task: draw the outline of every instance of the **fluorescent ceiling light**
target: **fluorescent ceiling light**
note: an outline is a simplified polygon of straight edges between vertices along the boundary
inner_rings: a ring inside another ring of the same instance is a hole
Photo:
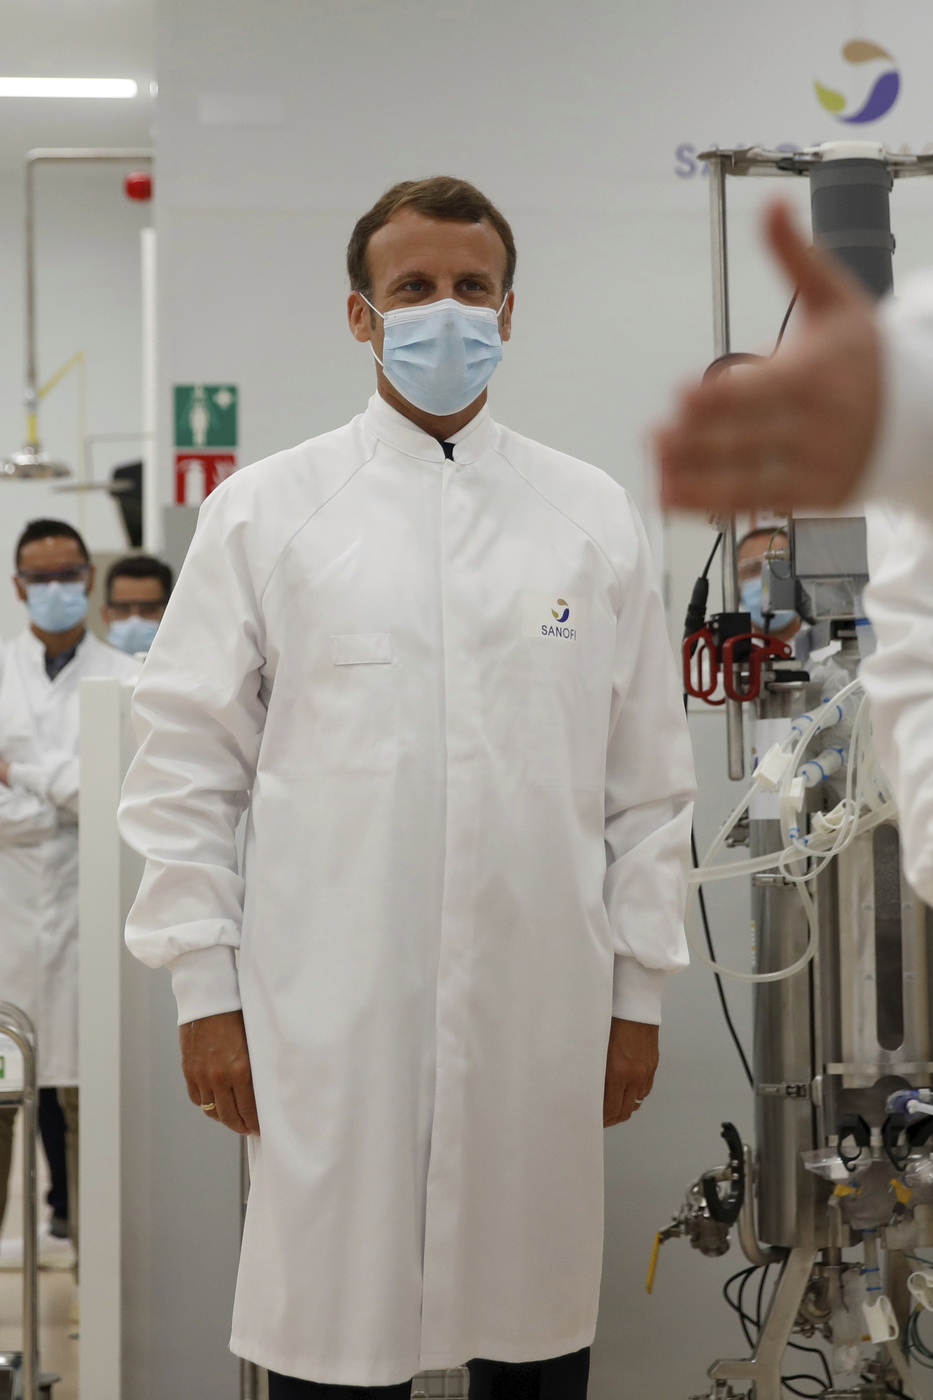
[[[106,79],[15,77],[0,77],[0,97],[90,98],[128,99],[137,96],[137,82],[129,79]]]

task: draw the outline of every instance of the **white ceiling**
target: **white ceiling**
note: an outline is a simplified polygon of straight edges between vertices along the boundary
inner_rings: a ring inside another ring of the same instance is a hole
[[[130,77],[136,79],[141,94],[134,100],[0,98],[0,192],[14,179],[18,184],[23,155],[35,146],[149,145],[155,105],[148,90],[153,77],[153,0],[0,0],[0,76]]]

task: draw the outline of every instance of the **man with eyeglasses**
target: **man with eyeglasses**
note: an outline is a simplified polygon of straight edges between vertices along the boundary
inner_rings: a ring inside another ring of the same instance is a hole
[[[65,521],[42,519],[31,522],[19,537],[15,553],[14,589],[28,611],[28,627],[0,652],[0,986],[4,998],[27,1012],[37,1028],[39,1086],[57,1091],[66,1121],[69,1195],[68,1218],[71,1236],[77,1245],[77,1178],[78,1090],[77,1086],[79,685],[86,677],[136,678],[139,663],[97,639],[86,630],[86,613],[95,571],[82,536]],[[15,1109],[0,1108],[0,1221],[5,1211]]]
[[[155,637],[173,587],[173,574],[168,564],[154,557],[146,555],[133,555],[117,560],[109,569],[106,580],[106,602],[101,611],[103,620],[108,629],[107,638],[111,645],[132,656],[147,653]]]

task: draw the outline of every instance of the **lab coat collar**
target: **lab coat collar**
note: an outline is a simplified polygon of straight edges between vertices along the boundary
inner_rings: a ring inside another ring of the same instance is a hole
[[[377,392],[373,395],[363,416],[364,425],[376,438],[406,455],[441,464],[446,458],[438,440],[425,432],[387,403]],[[447,440],[455,444],[454,459],[456,463],[468,464],[476,461],[486,449],[492,438],[494,425],[489,413],[488,406],[484,406],[471,421]]]
[[[45,646],[28,625],[20,635],[20,645],[32,662],[45,674]],[[76,647],[75,652],[71,659],[58,675],[63,675],[69,668],[81,655],[83,650],[87,649],[86,645],[90,634],[86,627],[84,633]]]

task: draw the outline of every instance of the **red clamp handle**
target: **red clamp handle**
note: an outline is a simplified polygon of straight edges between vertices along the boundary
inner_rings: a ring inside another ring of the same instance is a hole
[[[717,688],[719,677],[719,662],[715,643],[711,629],[706,626],[685,639],[682,646],[683,684],[685,692],[691,697],[702,700],[709,705],[718,706],[724,704],[724,700],[714,700],[710,698]]]
[[[787,644],[766,634],[753,632],[729,638],[723,645],[722,665],[724,690],[728,698],[739,703],[743,703],[756,699],[760,693],[762,661],[769,657],[790,658],[793,653]],[[734,653],[738,643],[751,643],[750,653],[742,662],[736,663]],[[737,666],[746,663],[748,667],[748,677],[744,688],[739,684]]]

